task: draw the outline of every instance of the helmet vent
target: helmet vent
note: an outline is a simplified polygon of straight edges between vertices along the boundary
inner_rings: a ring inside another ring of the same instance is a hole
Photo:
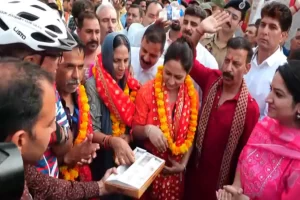
[[[55,38],[57,38],[57,35],[56,35],[49,31],[46,30],[44,31],[52,37]]]
[[[31,5],[31,7],[34,7],[41,10],[45,11],[47,10],[37,5]]]
[[[7,31],[9,28],[1,18],[0,19],[0,28],[5,31]]]
[[[45,27],[52,31],[56,33],[60,34],[63,32],[60,30],[61,29],[54,25],[49,25]]]
[[[50,43],[54,43],[54,41],[50,38],[38,32],[34,32],[36,33],[32,33],[31,36],[32,38],[40,42]]]
[[[40,18],[30,13],[26,12],[22,12],[18,14],[18,16],[26,19],[30,21],[34,21]]]
[[[10,1],[12,2],[8,2],[11,3],[20,3],[20,1]]]

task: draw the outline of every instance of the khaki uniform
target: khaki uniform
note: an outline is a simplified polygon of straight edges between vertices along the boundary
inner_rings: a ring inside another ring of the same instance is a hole
[[[227,51],[227,45],[222,44],[218,42],[216,38],[218,36],[215,34],[206,34],[203,39],[201,39],[200,43],[214,56],[219,66],[219,70],[220,69],[222,65],[226,55]]]

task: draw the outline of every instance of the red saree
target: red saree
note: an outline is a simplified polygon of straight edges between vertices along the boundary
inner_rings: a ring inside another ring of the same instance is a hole
[[[176,144],[179,145],[183,143],[187,137],[187,134],[190,114],[190,99],[187,93],[187,88],[183,85],[180,89],[178,94],[177,101],[173,105],[168,101],[167,92],[164,92],[165,97],[166,117],[172,126],[173,131],[172,137]],[[184,187],[184,172],[176,174],[170,175],[159,174],[152,184],[144,194],[141,199],[144,200],[178,200],[182,199]],[[143,125],[152,124],[160,127],[160,121],[158,116],[158,112],[155,95],[154,96],[155,91],[154,82],[150,81],[141,88],[138,92],[135,103],[136,105],[136,111],[133,120],[133,125]],[[178,162],[181,162],[183,155],[181,154],[176,156],[169,150],[163,153],[158,152],[149,140],[144,141],[144,147],[153,154],[165,160],[167,166],[171,166],[169,158]],[[175,110],[174,117],[172,117],[172,110]]]

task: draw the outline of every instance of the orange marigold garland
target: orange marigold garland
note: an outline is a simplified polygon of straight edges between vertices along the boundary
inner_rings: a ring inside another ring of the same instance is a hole
[[[126,129],[126,125],[120,120],[118,120],[116,116],[111,112],[110,114],[110,118],[112,122],[112,135],[116,137],[119,137],[125,134]],[[135,98],[137,93],[136,91],[132,91],[131,93],[130,91],[130,99],[133,103],[135,100]],[[129,96],[129,89],[128,85],[126,85],[124,91],[125,95]]]
[[[74,145],[80,144],[84,141],[88,134],[93,134],[92,123],[90,113],[90,107],[88,103],[88,98],[85,89],[83,85],[79,85],[78,92],[78,96],[79,118],[79,127],[78,134],[74,142]],[[85,180],[80,180],[83,181],[91,181],[91,173],[88,165],[79,166],[77,165],[73,168],[72,168],[65,166],[60,167],[60,171],[62,174],[64,179],[67,180],[75,181],[78,177],[80,174],[80,178]]]
[[[166,108],[164,96],[163,91],[163,79],[162,81],[163,73],[163,66],[158,67],[158,71],[154,82],[155,92],[156,103],[158,108],[158,115],[160,123],[160,128],[168,142],[168,145],[172,153],[175,155],[185,154],[189,149],[192,145],[194,138],[197,124],[198,110],[198,105],[196,93],[193,82],[190,76],[188,74],[185,80],[185,85],[187,89],[190,100],[190,112],[189,125],[187,131],[187,135],[185,140],[182,144],[178,145],[174,142],[170,132],[171,127],[168,122],[166,115]]]
[[[116,137],[119,137],[125,134],[126,129],[126,125],[120,120],[111,112],[110,113],[110,118],[112,122],[112,135]],[[130,99],[133,103],[135,100],[135,99],[137,92],[133,90],[133,91],[130,92]],[[127,97],[129,94],[129,88],[127,84],[126,85],[124,91],[124,93]],[[93,74],[96,80],[96,76],[97,70],[95,65],[92,69]]]

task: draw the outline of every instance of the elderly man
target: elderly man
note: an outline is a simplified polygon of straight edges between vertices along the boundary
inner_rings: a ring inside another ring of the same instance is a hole
[[[113,5],[109,3],[104,3],[99,6],[96,11],[96,15],[98,16],[100,23],[100,31],[101,33],[100,44],[102,44],[106,35],[112,32],[117,31],[117,27],[118,23],[117,13]]]

